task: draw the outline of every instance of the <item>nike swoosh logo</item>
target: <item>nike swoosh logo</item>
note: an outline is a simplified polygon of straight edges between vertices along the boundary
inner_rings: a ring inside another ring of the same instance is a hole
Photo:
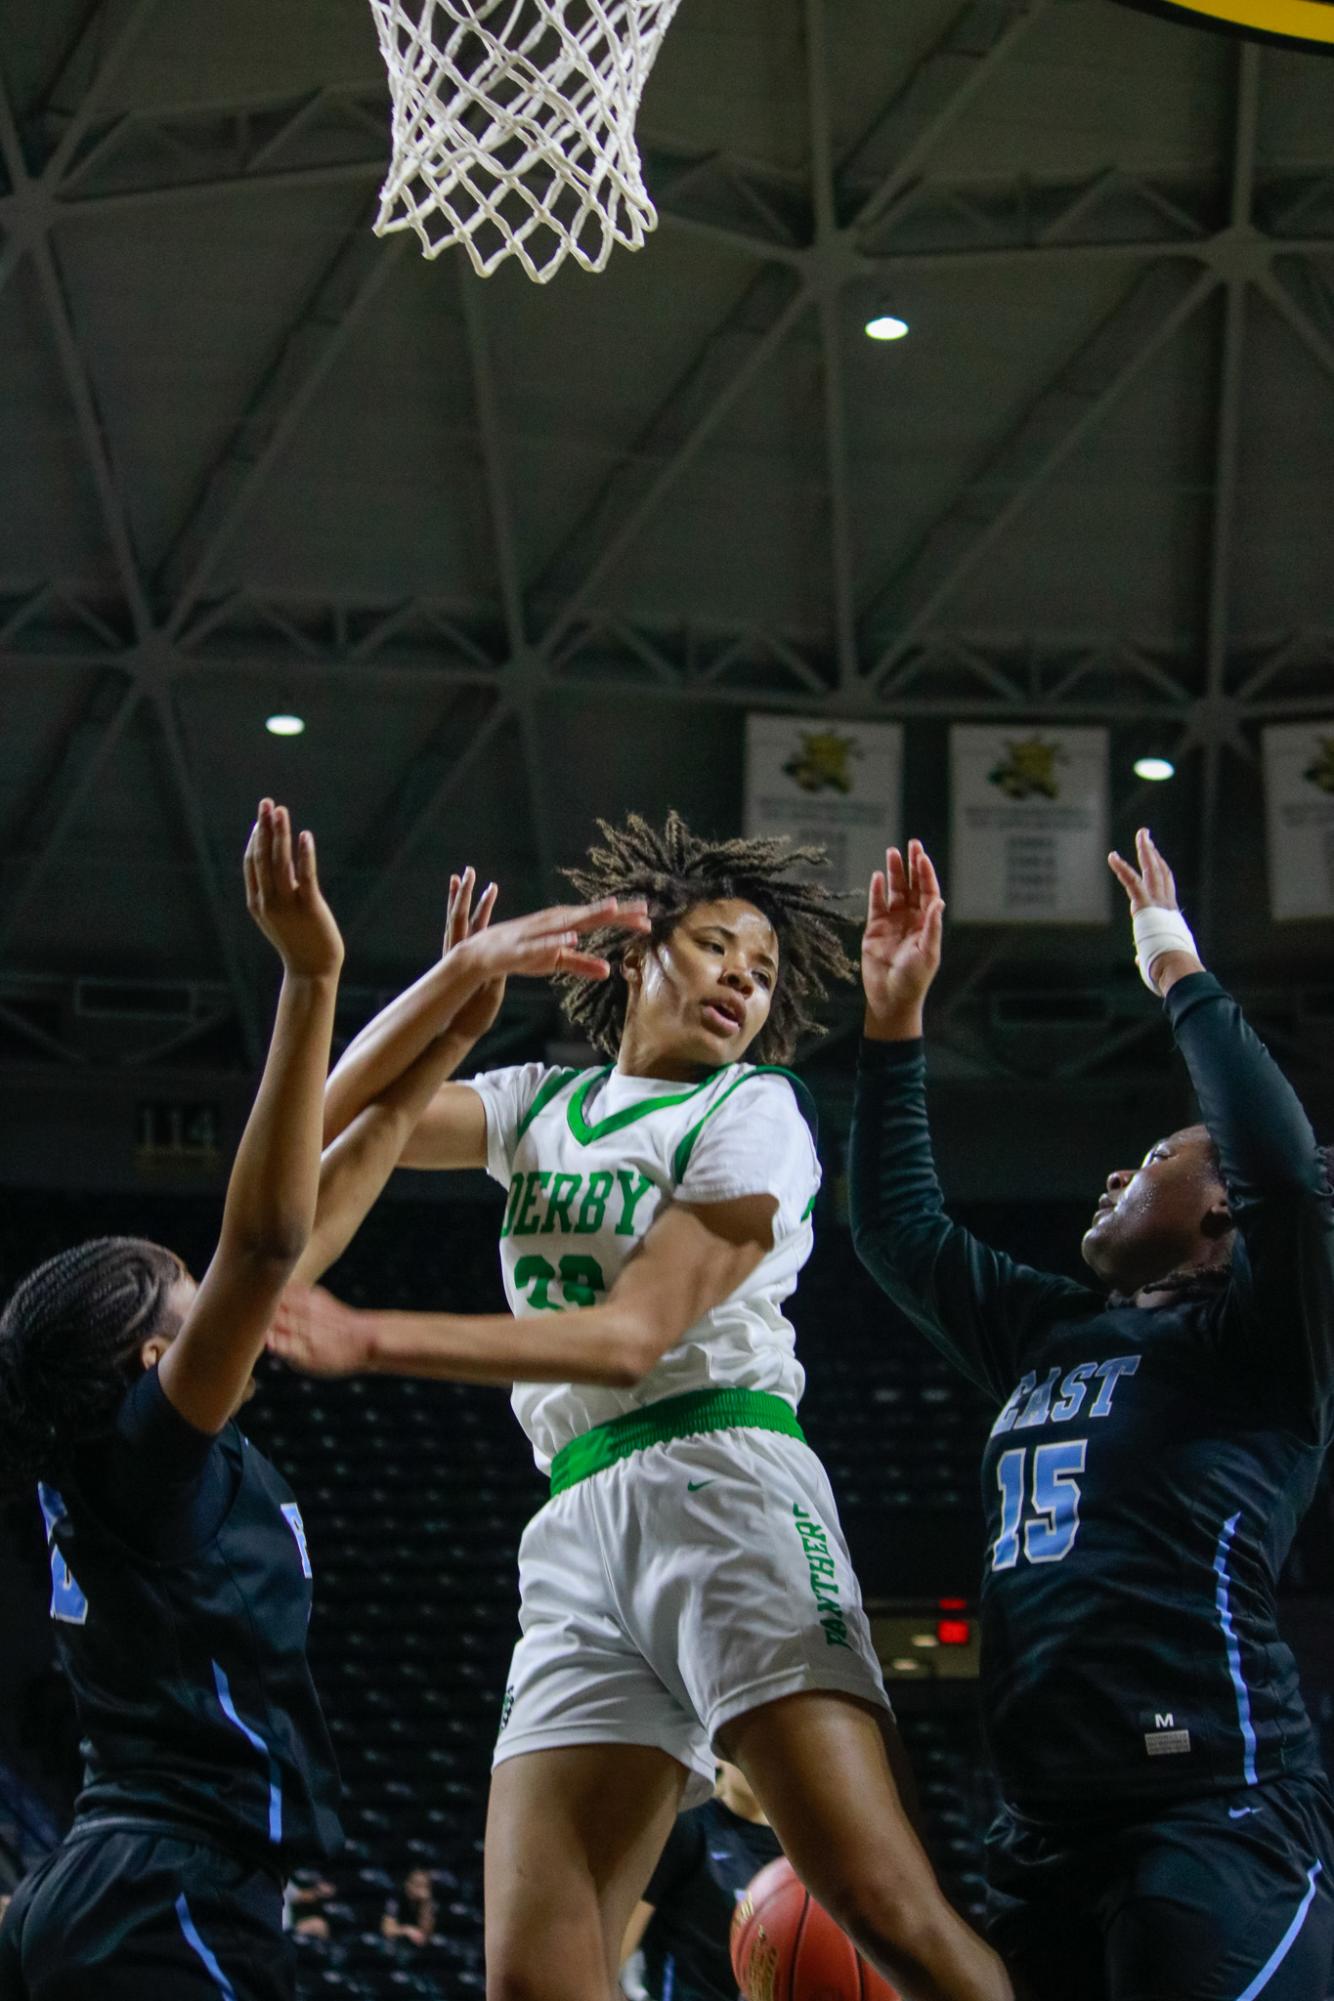
[[[1229,1817],[1234,1819],[1258,1813],[1259,1808],[1248,1806],[1228,1809]]]
[[[688,1491],[693,1492],[714,1483],[714,1479],[718,1476],[712,1476],[711,1478],[697,1482],[693,1481],[688,1482]]]

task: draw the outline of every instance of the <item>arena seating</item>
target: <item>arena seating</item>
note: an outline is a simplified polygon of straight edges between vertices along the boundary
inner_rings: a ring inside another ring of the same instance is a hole
[[[544,1492],[502,1392],[396,1380],[308,1381],[263,1364],[261,1394],[245,1412],[246,1430],[283,1470],[301,1499],[318,1584],[310,1650],[346,1781],[348,1849],[328,1872],[336,1894],[324,1907],[331,1940],[299,1939],[303,1997],[481,1996],[480,1860],[487,1772],[515,1628],[517,1536]],[[973,1592],[982,1536],[976,1465],[988,1420],[982,1399],[890,1309],[855,1263],[845,1231],[829,1224],[795,1303],[801,1349],[810,1378],[802,1419],[829,1468],[868,1595]],[[384,1305],[501,1308],[491,1208],[412,1199],[382,1204],[330,1282],[347,1299]],[[995,1802],[968,1689],[914,1689],[902,1715],[938,1863],[962,1909],[980,1910],[980,1839]],[[170,1197],[8,1195],[0,1251],[0,1293],[30,1264],[65,1243],[110,1230],[154,1234],[202,1269],[216,1224],[217,1205]],[[436,1874],[437,1934],[425,1948],[382,1939],[379,1919],[408,1869],[421,1864]],[[1334,1698],[1315,1692],[1327,1733],[1334,1741]]]

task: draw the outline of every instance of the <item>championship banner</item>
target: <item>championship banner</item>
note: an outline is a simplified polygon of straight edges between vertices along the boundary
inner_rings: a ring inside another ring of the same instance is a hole
[[[1334,917],[1334,721],[1275,725],[1262,731],[1271,915],[1275,920]]]
[[[956,921],[1005,924],[1104,923],[1110,919],[1112,878],[1108,869],[1108,735],[1105,729],[968,726],[951,728],[952,840],[946,892],[950,916]]]
[[[1334,52],[1334,0],[1121,0],[1125,4],[1169,20],[1235,32],[1252,39],[1329,54]]]
[[[831,889],[865,897],[871,873],[884,865],[885,847],[899,841],[903,734],[898,724],[816,720],[754,713],[747,716],[744,812],[747,835],[786,835],[799,844],[819,843],[829,851],[829,867],[818,875]]]

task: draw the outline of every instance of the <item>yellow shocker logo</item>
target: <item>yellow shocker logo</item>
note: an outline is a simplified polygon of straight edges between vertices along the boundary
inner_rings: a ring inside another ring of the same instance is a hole
[[[782,768],[803,791],[813,793],[829,789],[845,795],[852,791],[851,760],[862,755],[854,739],[831,730],[802,733],[799,746]]]
[[[1010,800],[1019,801],[1037,796],[1053,800],[1059,798],[1060,786],[1056,771],[1056,764],[1066,761],[1066,753],[1060,744],[1036,737],[1006,742],[1004,759],[988,773],[988,782],[998,787]]]
[[[1303,775],[1306,780],[1325,792],[1334,795],[1334,737],[1322,737],[1317,739],[1318,753],[1314,762],[1307,767]]]

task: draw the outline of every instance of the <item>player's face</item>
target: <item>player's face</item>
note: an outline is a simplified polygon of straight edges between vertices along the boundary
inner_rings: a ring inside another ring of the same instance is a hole
[[[1155,1144],[1137,1169],[1117,1170],[1110,1175],[1082,1244],[1084,1261],[1103,1279],[1123,1291],[1133,1291],[1179,1267],[1198,1261],[1202,1251],[1216,1244],[1232,1228],[1225,1195],[1206,1128],[1198,1125],[1180,1130]]]
[[[645,950],[630,974],[636,1030],[680,1064],[714,1069],[741,1058],[767,1022],[779,971],[779,945],[771,923],[755,906],[737,898],[696,905],[684,914],[666,940]]]

